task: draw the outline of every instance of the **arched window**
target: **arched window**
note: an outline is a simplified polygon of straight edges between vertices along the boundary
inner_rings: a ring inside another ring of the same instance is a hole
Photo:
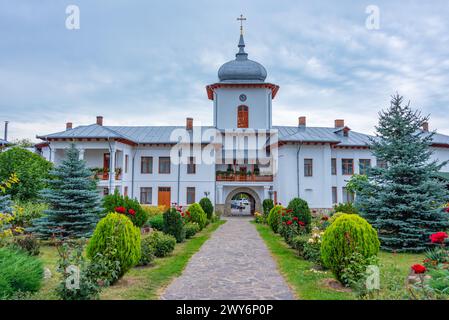
[[[238,128],[248,128],[248,106],[244,105],[239,105],[241,106],[238,106],[237,125]]]

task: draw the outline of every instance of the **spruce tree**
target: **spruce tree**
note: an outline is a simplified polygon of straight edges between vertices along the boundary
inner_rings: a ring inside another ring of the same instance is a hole
[[[79,159],[79,152],[73,143],[70,148],[66,150],[66,157],[60,165],[51,171],[52,179],[48,180],[48,188],[41,191],[41,196],[45,202],[49,204],[49,210],[44,211],[44,217],[35,220],[32,227],[29,231],[34,232],[38,237],[47,239],[53,236],[60,238],[72,238],[89,237],[94,229],[101,211],[99,194],[96,188],[96,184],[95,180],[91,178],[93,172],[86,165],[84,161]]]
[[[428,116],[422,116],[420,112],[410,109],[410,103],[403,105],[403,97],[397,94],[392,97],[390,108],[379,113],[379,122],[376,128],[376,137],[371,139],[371,150],[378,160],[386,161],[386,167],[379,167],[371,168],[368,172],[368,179],[360,182],[356,198],[356,204],[365,218],[377,229],[382,248],[388,251],[405,252],[419,252],[425,250],[429,243],[429,235],[434,232],[446,230],[449,226],[449,215],[441,210],[441,205],[449,200],[449,193],[444,184],[435,178],[436,174],[445,163],[439,163],[430,160],[432,152],[429,147],[434,133],[424,133],[421,129],[423,122],[428,120]]]

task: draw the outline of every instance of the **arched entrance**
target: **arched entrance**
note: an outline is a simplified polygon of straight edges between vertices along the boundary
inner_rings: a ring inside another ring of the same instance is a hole
[[[226,198],[225,207],[225,215],[254,215],[255,212],[261,212],[261,202],[259,197],[257,193],[251,189],[244,187],[240,187],[242,188],[237,188],[231,191]]]

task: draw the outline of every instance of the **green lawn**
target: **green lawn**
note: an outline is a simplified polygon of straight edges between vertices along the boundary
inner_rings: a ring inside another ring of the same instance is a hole
[[[123,300],[152,299],[157,299],[162,290],[176,277],[180,275],[191,257],[195,253],[199,250],[202,245],[221,224],[226,222],[222,220],[209,225],[204,229],[192,238],[180,244],[177,244],[174,251],[170,256],[163,258],[157,258],[152,266],[142,267],[136,267],[131,270],[116,284],[108,288],[104,289],[101,295],[101,299],[119,299]],[[43,287],[38,293],[33,296],[33,299],[57,299],[53,289],[58,285],[58,275],[56,272],[56,266],[58,258],[55,247],[46,246],[41,248],[41,252],[40,256],[44,263],[44,265],[50,269],[53,275],[51,279],[45,280]]]
[[[314,263],[304,260],[298,256],[296,252],[285,243],[282,237],[272,232],[269,226],[260,224],[255,224],[257,229],[267,245],[278,264],[280,271],[284,276],[286,280],[293,289],[298,299],[311,299],[316,300],[331,299],[335,300],[348,299],[357,299],[357,296],[351,292],[341,292],[334,289],[329,286],[327,281],[334,278],[332,273],[328,271],[318,273],[310,270]],[[404,287],[405,279],[412,264],[422,262],[423,258],[423,254],[397,254],[382,252],[378,255],[380,259],[381,289],[378,295],[369,298],[376,299],[403,299],[405,292]]]

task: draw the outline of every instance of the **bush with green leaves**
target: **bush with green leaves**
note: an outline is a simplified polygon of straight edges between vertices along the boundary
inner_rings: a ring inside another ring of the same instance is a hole
[[[207,218],[206,214],[202,208],[198,203],[194,203],[189,206],[187,210],[190,214],[189,222],[196,222],[199,226],[201,231],[204,227],[205,227],[207,222]]]
[[[327,228],[322,237],[321,250],[321,257],[325,266],[332,270],[337,279],[342,281],[342,272],[346,267],[349,262],[349,258],[355,252],[359,253],[363,257],[367,259],[377,255],[380,245],[376,230],[364,219],[357,215],[351,214],[344,214],[339,217]]]
[[[211,220],[213,215],[214,209],[213,205],[210,199],[206,197],[205,197],[200,200],[199,204],[202,208],[203,210],[206,214],[208,220]]]
[[[356,251],[351,254],[345,258],[344,267],[341,272],[341,280],[344,285],[351,287],[358,296],[365,296],[369,291],[366,285],[366,281],[369,274],[367,267],[371,265],[374,266],[378,266],[378,260],[376,255],[366,257],[359,252]]]
[[[200,231],[200,229],[198,224],[194,222],[189,222],[184,225],[185,232],[186,238],[188,239],[192,237],[198,232]]]
[[[35,202],[27,201],[16,201],[14,204],[15,211],[14,224],[19,227],[26,228],[30,228],[33,224],[33,220],[40,218],[44,215],[45,210],[48,210],[49,206],[45,203],[39,202],[33,201]]]
[[[159,231],[152,231],[145,240],[150,245],[155,249],[154,253],[156,257],[164,257],[168,255],[174,250],[176,243],[176,239],[172,236]]]
[[[156,230],[163,231],[164,225],[164,218],[162,212],[161,214],[152,216],[150,216],[147,222],[150,226],[152,228]]]
[[[152,264],[155,258],[155,249],[152,245],[151,240],[147,237],[142,239],[141,244],[141,257],[138,265],[143,266],[149,265]]]
[[[142,209],[147,213],[149,217],[157,216],[158,215],[162,215],[166,209],[162,207],[164,206],[157,206],[145,205],[141,205]]]
[[[292,238],[290,245],[291,247],[297,251],[299,256],[301,256],[303,255],[304,247],[309,239],[309,236],[306,234],[301,234],[303,235],[298,235]]]
[[[265,199],[262,204],[263,210],[263,214],[265,218],[267,218],[269,214],[269,213],[274,206],[274,203],[272,199]]]
[[[35,256],[39,255],[40,251],[40,245],[38,241],[33,235],[29,234],[28,235],[22,236],[16,236],[13,238],[13,242],[11,245],[13,248],[25,251],[26,252],[30,255]]]
[[[292,217],[296,217],[305,224],[305,228],[307,232],[311,232],[311,227],[312,217],[308,204],[305,200],[298,198],[293,198],[289,203],[287,207],[287,210],[292,212],[290,213]]]
[[[331,225],[337,218],[338,218],[343,215],[348,214],[349,213],[341,212],[336,212],[328,219],[330,220],[328,220]]]
[[[127,196],[122,196],[116,188],[113,194],[108,195],[103,198],[102,203],[103,211],[103,215],[104,215],[110,212],[116,212],[121,213],[128,217],[132,221],[134,225],[140,228],[144,226],[148,219],[149,215],[147,211],[143,209],[139,202],[135,199],[132,199]]]
[[[40,289],[44,273],[42,263],[38,258],[33,257],[22,251],[19,251],[8,248],[0,248],[0,299],[7,299],[20,292],[24,293],[27,292],[35,292]]]
[[[169,208],[163,215],[163,229],[164,233],[171,235],[175,238],[178,243],[184,241],[185,237],[184,223],[180,212],[174,208]]]
[[[120,277],[128,271],[128,270],[139,262],[141,253],[141,238],[140,229],[134,226],[130,219],[123,215],[118,213],[109,213],[106,217],[100,220],[87,247],[87,256],[92,259],[99,253],[107,251],[111,252],[110,258],[111,260],[120,262]]]
[[[359,214],[359,212],[357,208],[355,207],[353,203],[349,202],[347,203],[343,203],[335,204],[333,208],[333,212],[338,213],[336,212],[340,212],[350,214]]]
[[[281,215],[284,208],[282,205],[275,205],[270,211],[267,220],[268,225],[270,226],[272,230],[276,233],[278,232],[279,226],[281,222]]]

